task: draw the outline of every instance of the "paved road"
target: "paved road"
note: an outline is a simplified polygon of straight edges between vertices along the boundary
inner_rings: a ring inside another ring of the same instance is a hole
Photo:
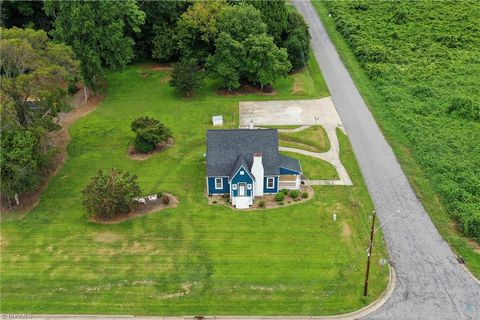
[[[366,318],[375,319],[480,319],[480,284],[469,275],[457,262],[450,248],[438,233],[408,182],[397,160],[344,66],[317,15],[311,3],[307,1],[295,1],[294,4],[304,16],[309,25],[312,38],[312,47],[351,142],[381,221],[385,221],[389,216],[398,210],[402,210],[387,222],[383,228],[385,238],[389,251],[391,262],[397,272],[397,285],[390,299],[378,310]]]

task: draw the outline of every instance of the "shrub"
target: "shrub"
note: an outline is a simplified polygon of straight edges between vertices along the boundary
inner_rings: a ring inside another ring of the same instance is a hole
[[[134,146],[136,151],[142,153],[147,153],[153,151],[159,143],[165,141],[172,136],[170,130],[163,125],[159,120],[147,116],[145,117],[139,117],[132,121],[131,126],[132,131],[136,133],[136,136],[134,142]]]
[[[169,196],[165,194],[166,195],[163,195],[161,199],[163,204],[168,205],[170,201],[170,200]]]
[[[141,191],[138,184],[136,175],[132,175],[119,169],[112,168],[106,175],[101,169],[92,179],[82,192],[83,196],[83,204],[85,208],[90,216],[96,216],[102,219],[108,219],[113,217],[118,214],[128,213],[138,205],[136,198],[140,197]]]
[[[286,189],[282,189],[279,191],[285,195],[288,195],[289,191]]]
[[[158,192],[157,195],[158,198],[161,198],[163,196],[163,192]]]
[[[307,192],[303,192],[302,194],[302,198],[306,199],[307,197],[308,199],[308,195],[309,196]]]
[[[296,190],[291,190],[290,192],[290,196],[293,200],[294,199],[298,198],[299,194],[300,193]]]
[[[154,150],[155,149],[155,145],[153,145],[150,143],[149,143],[142,138],[138,136],[134,139],[134,148],[137,152],[142,153],[148,153]]]
[[[259,201],[258,205],[260,208],[264,208],[265,206],[265,201],[261,200],[262,201]]]
[[[283,201],[285,197],[285,193],[281,192],[278,192],[275,196],[275,201],[280,202],[282,202]]]
[[[78,90],[78,89],[75,82],[69,82],[68,85],[67,90],[68,94],[73,95],[71,94],[75,94]]]

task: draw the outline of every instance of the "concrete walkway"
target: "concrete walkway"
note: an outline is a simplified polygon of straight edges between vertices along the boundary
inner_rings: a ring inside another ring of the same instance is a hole
[[[301,126],[297,128],[289,129],[278,129],[279,132],[299,132],[308,128],[312,126],[305,125],[303,126]]]
[[[310,186],[317,185],[344,185],[351,186],[352,182],[346,169],[341,162],[339,156],[340,148],[338,138],[336,132],[336,128],[329,127],[325,128],[329,139],[331,147],[327,152],[320,153],[308,151],[300,149],[288,147],[284,147],[280,146],[278,150],[283,151],[293,152],[317,158],[328,162],[334,166],[338,174],[339,179],[335,180],[306,180],[305,184]]]
[[[303,15],[310,28],[312,48],[335,104],[343,122],[381,222],[386,222],[383,226],[384,237],[389,250],[390,260],[397,272],[397,284],[393,294],[380,309],[365,317],[369,319],[433,319],[437,320],[446,319],[480,319],[480,285],[464,269],[458,262],[455,255],[436,229],[410,185],[391,148],[385,139],[339,56],[312,4],[308,1],[294,1],[293,4]],[[399,214],[392,216],[399,209]]]

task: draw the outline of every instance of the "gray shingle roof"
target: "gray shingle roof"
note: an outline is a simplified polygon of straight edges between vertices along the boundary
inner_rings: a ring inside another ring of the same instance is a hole
[[[235,164],[231,172],[230,177],[233,177],[238,170],[239,168],[243,166],[247,172],[247,173],[251,175],[250,170],[248,169],[250,169],[243,155],[239,155]]]
[[[230,176],[239,156],[243,155],[249,170],[252,166],[254,153],[258,152],[262,153],[262,160],[265,175],[279,175],[278,134],[277,129],[234,129],[232,130],[207,130],[207,150],[206,154],[207,172],[207,176]]]
[[[297,172],[301,172],[301,170],[300,163],[298,159],[293,158],[283,155],[279,155],[279,159],[280,161],[279,166],[284,168],[292,170]]]

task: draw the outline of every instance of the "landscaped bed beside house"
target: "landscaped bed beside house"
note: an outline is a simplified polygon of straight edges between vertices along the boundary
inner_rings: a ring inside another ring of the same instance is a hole
[[[246,210],[258,210],[279,208],[291,205],[299,204],[304,202],[310,199],[314,196],[314,188],[307,186],[303,186],[298,190],[288,190],[284,189],[275,194],[266,194],[260,197],[256,197],[255,202]],[[230,197],[227,193],[223,195],[214,195],[208,197],[208,205],[226,205],[231,208],[230,201]],[[284,196],[279,196],[280,193]]]

